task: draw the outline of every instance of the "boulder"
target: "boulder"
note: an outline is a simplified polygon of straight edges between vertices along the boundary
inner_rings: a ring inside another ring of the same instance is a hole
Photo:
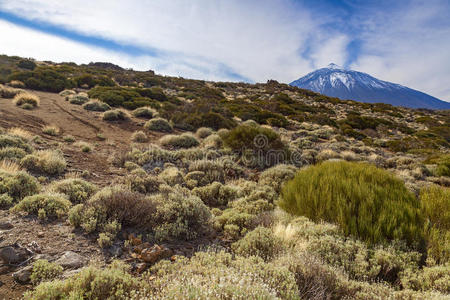
[[[66,251],[60,258],[55,261],[55,263],[60,265],[61,266],[65,269],[76,269],[80,268],[85,264],[86,260],[84,257],[72,251]]]
[[[19,282],[17,283],[25,284],[29,282],[30,280],[31,275],[32,271],[32,266],[28,266],[19,270],[12,275],[15,281]]]

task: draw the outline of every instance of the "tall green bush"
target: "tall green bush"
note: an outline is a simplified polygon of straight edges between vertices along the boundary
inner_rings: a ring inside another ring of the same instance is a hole
[[[279,206],[289,213],[306,216],[314,221],[326,221],[338,224],[346,235],[354,235],[371,244],[397,239],[406,241],[415,246],[418,242],[423,240],[423,220],[418,199],[405,187],[404,183],[388,172],[368,164],[340,161],[342,162],[327,162],[301,170],[295,177],[283,187]]]

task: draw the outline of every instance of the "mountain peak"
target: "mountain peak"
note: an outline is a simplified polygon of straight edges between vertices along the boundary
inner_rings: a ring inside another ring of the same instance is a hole
[[[399,106],[414,108],[444,109],[450,109],[450,103],[441,100],[421,92],[393,83],[380,80],[368,74],[343,68],[337,64],[331,63],[325,68],[318,69],[295,81],[289,84],[297,87],[310,90],[332,97],[337,97],[345,100],[348,99],[365,102],[373,103],[377,103],[381,102]]]
[[[327,68],[332,69],[344,69],[344,68],[334,63],[330,63],[327,67]]]

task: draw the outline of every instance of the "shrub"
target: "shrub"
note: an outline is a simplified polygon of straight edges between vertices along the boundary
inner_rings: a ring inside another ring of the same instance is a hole
[[[13,201],[14,199],[6,193],[2,193],[1,195],[0,193],[0,209],[3,209],[8,208],[13,205]]]
[[[172,186],[178,184],[182,184],[184,181],[183,175],[179,169],[175,167],[169,167],[159,174],[159,178],[168,184]]]
[[[47,125],[49,126],[45,126],[42,130],[43,133],[48,135],[55,136],[59,135],[60,131],[60,130],[57,126],[51,125]]]
[[[21,160],[20,165],[28,170],[40,173],[45,173],[51,175],[57,175],[62,173],[65,171],[67,164],[62,153],[60,151],[48,150],[40,150],[26,156]]]
[[[212,149],[220,149],[223,145],[223,141],[221,137],[217,134],[211,134],[203,140],[202,144],[205,148]]]
[[[173,130],[172,126],[170,124],[166,119],[160,118],[156,118],[148,121],[144,124],[144,128],[148,130],[163,132],[172,132]]]
[[[156,117],[158,114],[156,110],[150,107],[141,107],[132,111],[132,115],[136,117],[141,118],[150,119]]]
[[[59,94],[61,97],[65,97],[69,96],[76,95],[76,92],[73,90],[64,90],[59,93]]]
[[[213,133],[213,130],[211,128],[203,127],[202,127],[197,129],[196,134],[199,138],[203,139],[209,136]]]
[[[69,215],[69,220],[74,227],[82,226],[88,232],[92,232],[100,228],[108,222],[113,220],[124,226],[135,226],[150,229],[154,223],[155,203],[147,198],[142,194],[133,191],[123,186],[117,185],[104,188],[93,195],[85,205],[77,206],[73,207]]]
[[[211,215],[207,206],[197,197],[190,194],[188,190],[180,188],[173,188],[168,187],[160,194],[155,195],[148,197],[156,204],[156,212],[153,216],[155,224],[154,230],[154,236],[156,240],[184,239],[189,240],[197,237],[199,232],[203,232],[209,221]]]
[[[145,143],[149,141],[149,140],[146,134],[142,131],[137,131],[132,134],[131,139],[134,142],[141,143]]]
[[[398,239],[410,242],[418,242],[422,240],[423,221],[419,208],[419,201],[406,189],[405,184],[386,171],[379,169],[372,165],[346,162],[326,162],[316,166],[309,167],[298,172],[294,179],[287,183],[282,190],[282,197],[279,204],[287,212],[297,215],[303,215],[315,221],[322,220],[337,223],[347,235],[355,235],[372,244],[388,240]]]
[[[32,153],[33,149],[28,143],[28,141],[24,138],[20,136],[7,134],[0,134],[0,149],[3,148],[10,147],[14,147],[22,149],[28,153]]]
[[[267,261],[275,256],[280,249],[280,242],[277,237],[273,235],[272,229],[262,227],[258,227],[253,230],[247,233],[243,238],[236,242],[231,245],[234,252],[238,255],[247,257],[252,256],[258,256],[262,258]]]
[[[172,148],[189,148],[194,147],[199,145],[199,142],[195,136],[189,133],[184,133],[180,135],[167,135],[163,136],[160,140],[161,145]]]
[[[133,173],[131,175],[126,178],[126,182],[128,186],[129,185],[131,190],[137,192],[145,194],[155,193],[155,192],[159,191],[159,186],[164,183],[163,180],[153,175],[140,175]]]
[[[44,282],[38,285],[34,291],[27,292],[24,296],[25,299],[41,300],[54,299],[65,299],[74,298],[82,299],[88,297],[87,299],[132,299],[136,292],[142,289],[143,285],[136,277],[128,273],[124,264],[118,262],[114,262],[108,268],[100,269],[93,267],[88,267],[83,269],[78,273],[71,277],[63,281],[57,280],[50,282]]]
[[[278,194],[281,190],[281,188],[284,183],[294,178],[297,168],[291,165],[281,164],[270,168],[261,173],[259,177],[258,183],[261,185],[266,185],[271,186]]]
[[[267,128],[244,125],[240,125],[226,134],[223,139],[225,145],[242,156],[243,162],[250,166],[267,167],[280,163],[287,159],[288,154],[285,146],[277,133],[272,130]]]
[[[63,271],[62,267],[54,263],[48,262],[49,261],[43,259],[39,259],[33,263],[33,267],[32,272],[30,277],[31,281],[34,285],[36,285],[42,282],[49,281],[53,280],[61,275]]]
[[[80,93],[76,95],[69,96],[69,103],[72,104],[78,105],[82,105],[88,102],[89,100],[88,96],[83,93],[84,94]]]
[[[18,201],[28,196],[38,193],[40,189],[40,185],[36,178],[23,171],[10,171],[0,168],[0,194],[5,194],[11,197],[14,201]]]
[[[66,135],[68,136],[64,136],[63,139],[64,141],[68,143],[72,143],[75,142],[76,139],[72,136],[70,135]]]
[[[76,178],[65,179],[60,181],[56,181],[51,184],[50,190],[58,193],[66,195],[70,201],[74,204],[83,203],[85,202],[96,192],[97,188],[94,184],[88,182],[82,179]]]
[[[436,171],[435,171],[437,176],[450,176],[450,154],[446,154],[442,155],[432,156],[423,162],[425,163],[432,164],[436,164],[437,166]]]
[[[71,206],[71,202],[67,199],[63,195],[54,193],[47,193],[45,194],[38,194],[31,196],[27,196],[12,208],[12,212],[25,212],[28,214],[37,215],[41,219],[45,220],[49,218],[62,218],[67,215]]]
[[[97,238],[98,245],[102,248],[106,248],[111,246],[113,242],[112,239],[111,235],[107,233],[100,233],[98,239]]]
[[[192,190],[192,193],[197,196],[206,204],[210,206],[222,206],[227,205],[229,201],[236,199],[238,195],[238,189],[232,186],[224,185],[218,182],[214,182],[210,184],[202,187],[197,187]]]
[[[23,149],[15,147],[6,147],[4,148],[0,148],[0,160],[19,161],[27,154]]]
[[[426,219],[425,233],[428,241],[428,257],[438,263],[444,264],[445,263],[450,263],[450,188],[441,187],[432,185],[434,186],[422,189],[420,193],[421,206]]]
[[[104,112],[112,109],[111,108],[107,103],[102,102],[98,100],[92,100],[84,104],[83,105],[82,107],[86,110],[91,111]]]
[[[103,120],[108,121],[124,121],[129,120],[129,118],[128,114],[124,111],[117,109],[113,110],[105,111],[103,114]]]
[[[39,106],[40,102],[40,100],[38,96],[37,95],[26,92],[22,93],[20,93],[15,96],[13,100],[14,104],[18,106],[22,106],[24,104],[29,104],[35,107]]]

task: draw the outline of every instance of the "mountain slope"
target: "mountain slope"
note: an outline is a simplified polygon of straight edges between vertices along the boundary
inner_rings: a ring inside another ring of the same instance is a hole
[[[399,106],[414,108],[445,109],[450,109],[450,103],[441,100],[421,92],[401,85],[383,81],[373,77],[368,74],[351,70],[347,70],[334,64],[330,64],[327,68],[322,68],[312,72],[301,78],[290,83],[290,85],[305,89],[311,90],[328,96],[354,100],[372,103],[381,102]]]

